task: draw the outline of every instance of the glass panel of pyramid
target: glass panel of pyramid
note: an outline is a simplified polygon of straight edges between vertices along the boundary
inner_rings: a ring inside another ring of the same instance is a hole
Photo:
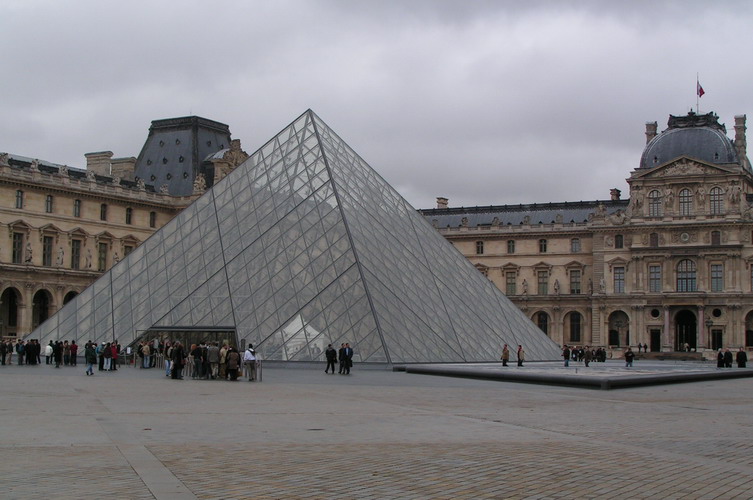
[[[256,152],[30,335],[44,342],[61,339],[132,344],[151,329],[235,330],[238,339],[254,344],[262,359],[293,361],[323,360],[326,346],[348,342],[354,349],[354,361],[385,363],[497,361],[503,344],[524,345],[529,360],[558,358],[560,349],[502,294],[310,109]]]

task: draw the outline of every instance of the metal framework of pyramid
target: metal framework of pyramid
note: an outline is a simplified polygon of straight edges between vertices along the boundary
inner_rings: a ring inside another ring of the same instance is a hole
[[[43,341],[62,339],[113,341],[128,345],[153,328],[234,328],[238,338],[254,344],[263,359],[298,361],[323,360],[326,346],[349,342],[354,349],[354,361],[389,363],[486,361],[497,360],[503,344],[524,346],[528,359],[557,359],[559,347],[543,333],[318,117],[310,109],[295,121],[39,327],[31,336]]]

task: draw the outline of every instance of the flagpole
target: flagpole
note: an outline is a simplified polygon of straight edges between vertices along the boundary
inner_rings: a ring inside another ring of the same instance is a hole
[[[699,116],[700,115],[699,102],[700,98],[699,85],[700,87],[699,80],[699,75],[697,72],[697,83],[696,87],[697,103],[696,112]]]

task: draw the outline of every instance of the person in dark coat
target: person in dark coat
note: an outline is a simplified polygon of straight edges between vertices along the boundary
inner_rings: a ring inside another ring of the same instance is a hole
[[[346,344],[342,343],[340,349],[338,350],[339,370],[338,374],[343,374],[344,370],[344,363],[345,357],[344,353],[345,349],[345,345]]]
[[[171,356],[172,358],[172,365],[173,365],[171,377],[173,379],[183,379],[182,372],[184,367],[185,355],[184,349],[182,344],[178,341],[176,341],[172,350]]]
[[[741,346],[738,352],[737,351],[736,358],[737,364],[739,368],[744,368],[746,367],[747,359],[747,355],[743,348]]]
[[[331,344],[329,344],[325,352],[326,359],[327,365],[325,369],[325,373],[327,373],[331,365],[332,370],[332,374],[334,374],[335,364],[337,360],[337,351],[333,348]]]
[[[631,347],[628,347],[627,352],[626,350],[625,355],[626,367],[632,367],[635,356],[635,354],[632,350]]]
[[[55,364],[55,368],[60,368],[60,366],[63,361],[63,345],[61,341],[57,341],[53,348],[53,356]]]
[[[344,374],[350,374],[350,370],[353,365],[352,359],[353,357],[353,349],[349,345],[349,343],[345,343],[344,352],[344,359],[345,357],[344,366]]]
[[[93,375],[93,367],[97,362],[97,355],[94,347],[92,343],[88,342],[85,346],[85,353],[84,355],[87,368],[85,372],[87,376]]]
[[[723,368],[724,366],[724,354],[721,348],[718,350],[717,359],[717,367],[719,368]]]
[[[726,348],[724,354],[724,364],[726,368],[732,368],[733,356],[729,348]]]

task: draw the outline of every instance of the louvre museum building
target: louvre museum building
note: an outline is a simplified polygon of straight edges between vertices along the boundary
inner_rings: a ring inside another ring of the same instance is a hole
[[[449,208],[445,198],[438,198],[437,209],[421,210],[426,219],[552,339],[561,344],[612,346],[621,349],[639,344],[648,345],[650,351],[690,350],[701,353],[722,348],[753,348],[753,178],[746,152],[746,116],[735,116],[733,140],[715,114],[670,116],[666,129],[657,134],[657,122],[646,124],[646,145],[641,155],[636,152],[636,167],[629,175],[630,197],[624,200],[615,188],[605,200],[464,208]]]
[[[416,211],[312,111],[307,111],[254,153],[246,154],[224,124],[196,117],[156,120],[138,158],[113,158],[110,152],[88,154],[86,171],[7,153],[0,154],[0,225],[5,226],[6,244],[0,247],[0,336],[47,340],[117,341],[125,347],[146,338],[224,339],[237,344],[254,344],[263,359],[294,361],[322,360],[327,344],[351,343],[355,361],[380,363],[498,361],[502,345],[524,346],[528,360],[557,359],[560,343],[611,347],[615,353],[641,342],[654,352],[690,349],[700,356],[722,347],[753,347],[753,177],[746,151],[745,116],[735,116],[733,140],[715,114],[672,116],[661,133],[656,123],[646,124],[647,143],[627,181],[631,190],[626,200],[616,188],[603,200],[452,208],[445,197],[437,199],[437,208]]]

